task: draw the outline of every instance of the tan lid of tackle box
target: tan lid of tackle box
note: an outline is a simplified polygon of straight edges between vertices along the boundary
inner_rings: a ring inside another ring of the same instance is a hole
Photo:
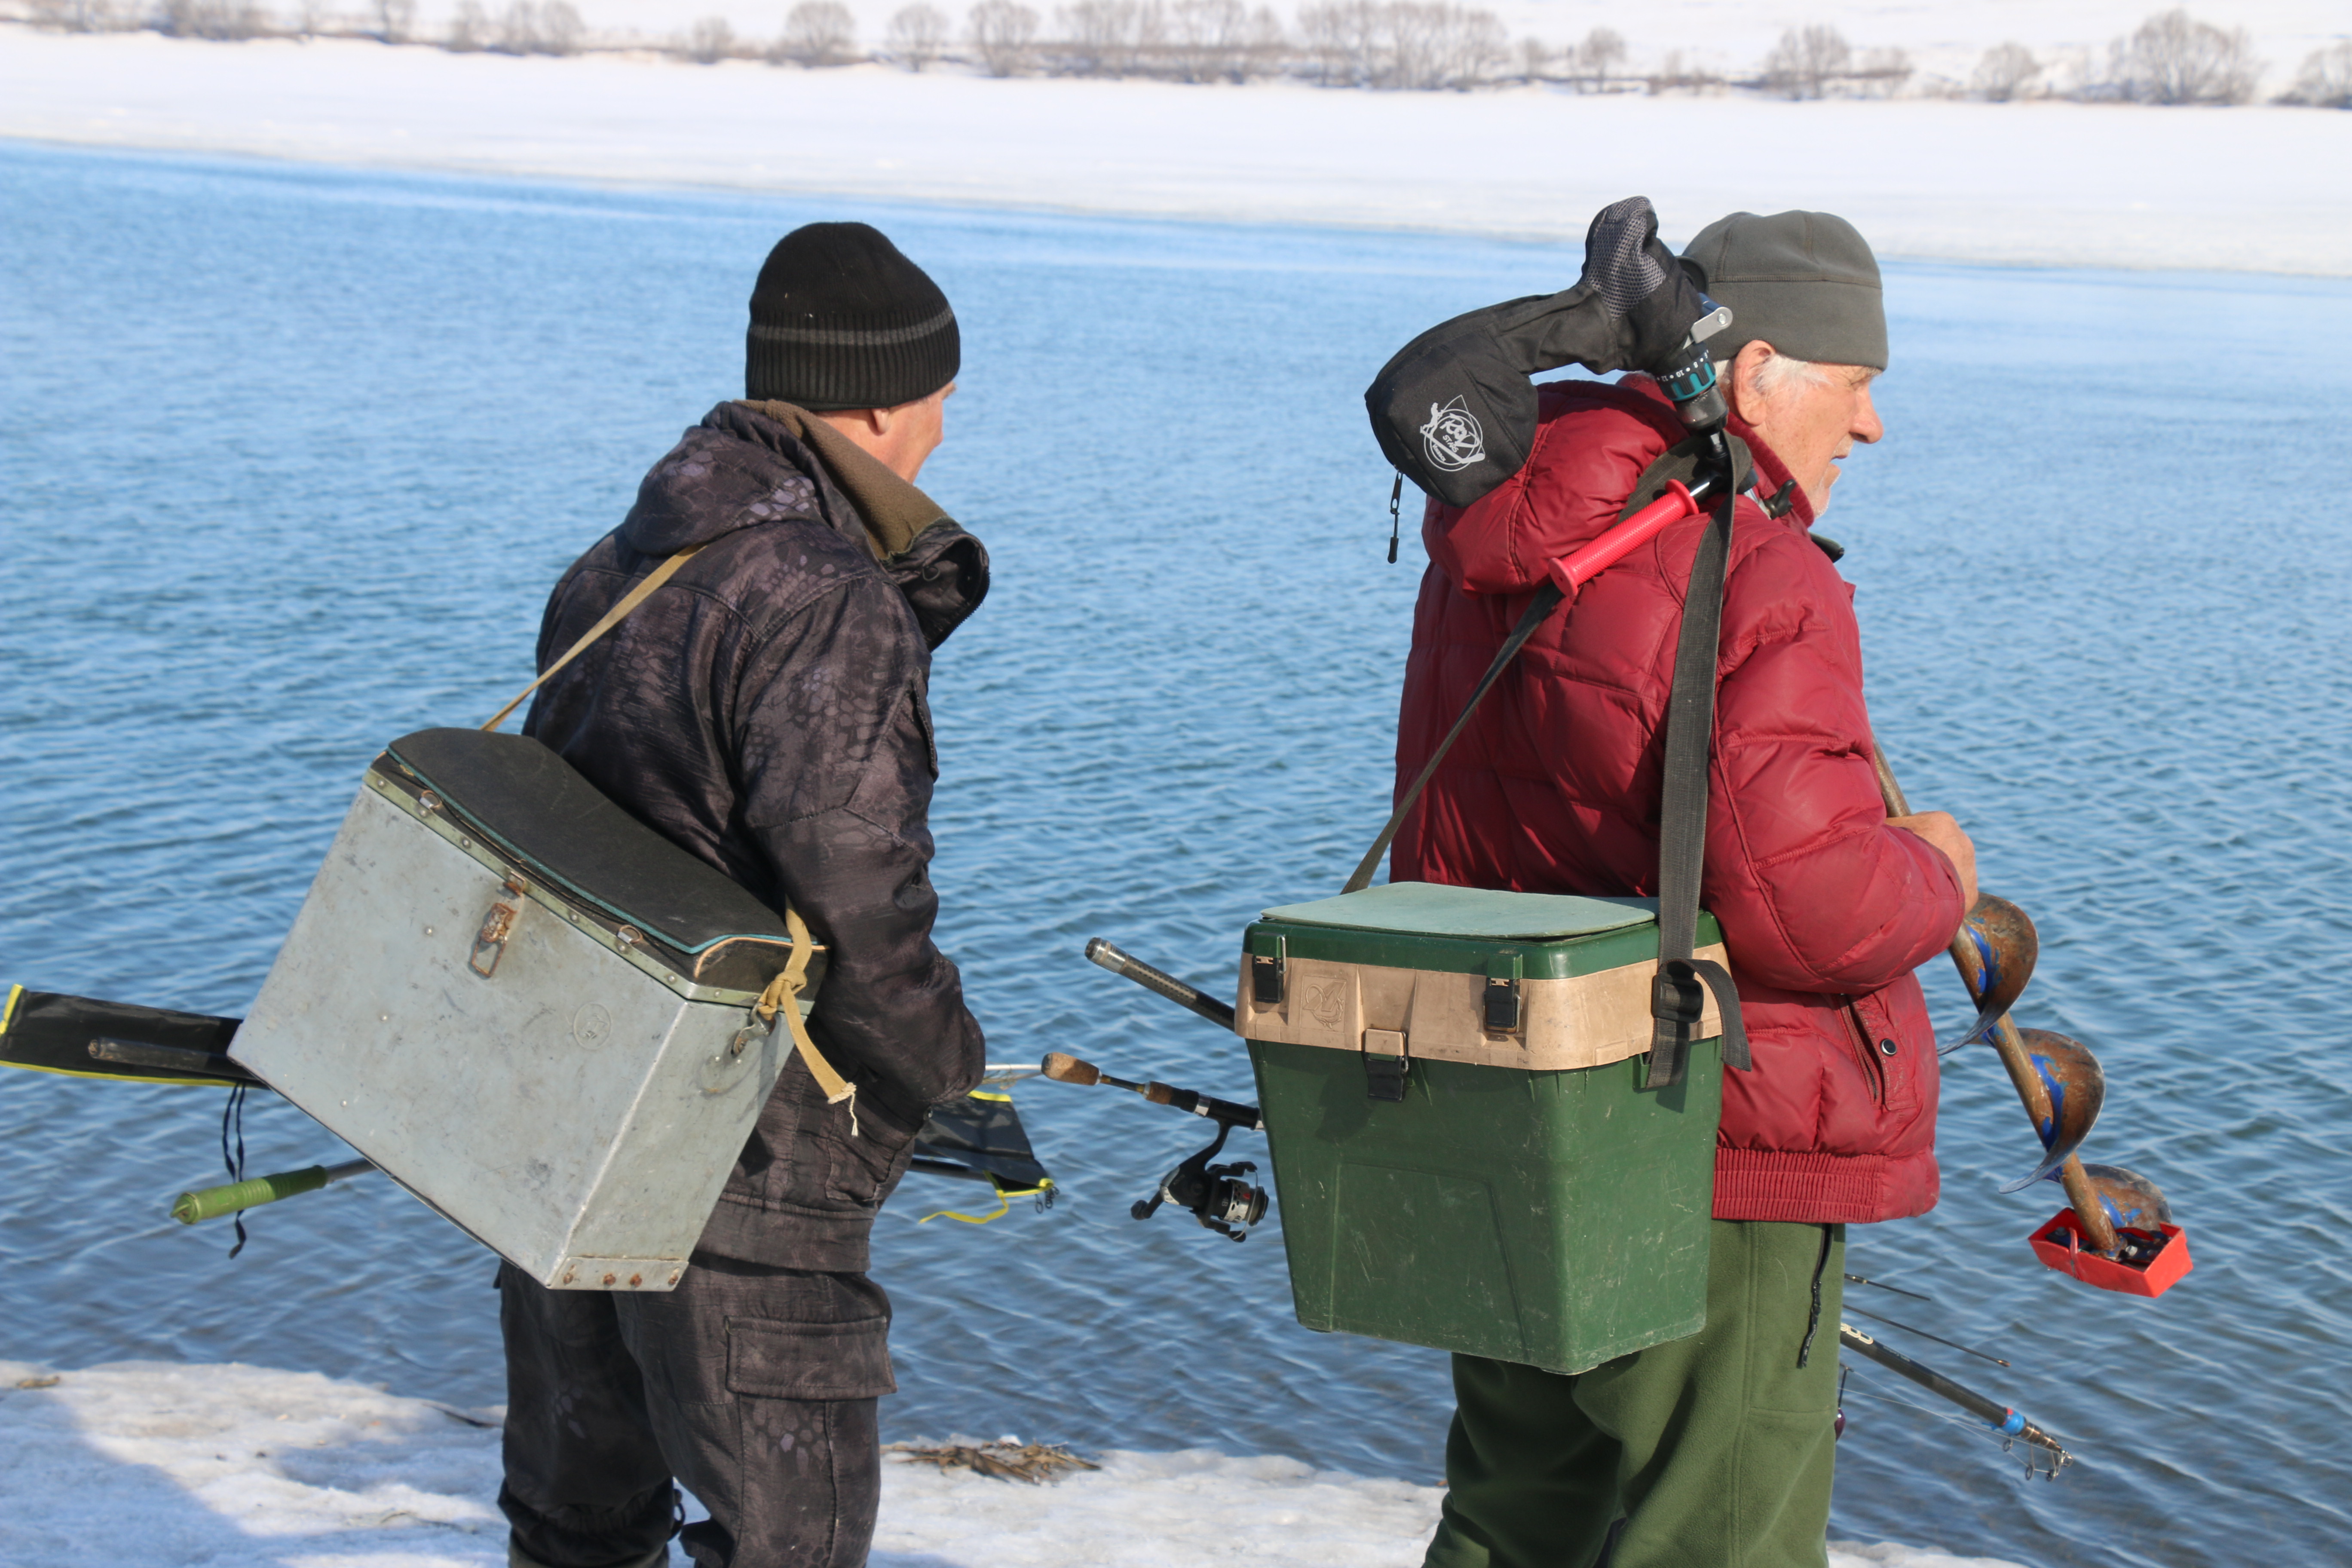
[[[1657,958],[1656,900],[1492,891],[1420,882],[1400,882],[1267,910],[1246,936],[1234,1029],[1245,1039],[1537,1070],[1587,1068],[1647,1053],[1652,1037],[1651,995]],[[1718,927],[1702,912],[1695,957],[1727,962]],[[1720,1034],[1720,1006],[1709,991],[1697,1037]]]
[[[398,739],[375,761],[229,1054],[433,1207],[539,1282],[558,1289],[667,1289],[675,1284],[793,1046],[790,1030],[759,1025],[751,1008],[792,952],[785,920],[738,884],[638,822],[538,741],[479,731],[439,728]]]

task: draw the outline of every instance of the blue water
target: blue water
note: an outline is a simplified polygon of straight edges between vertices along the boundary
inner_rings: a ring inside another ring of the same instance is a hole
[[[1384,564],[1387,477],[1363,426],[1359,391],[1391,347],[1444,314],[1572,278],[1573,254],[1489,241],[1139,223],[476,182],[1,145],[0,981],[236,1015],[247,1004],[371,754],[407,729],[480,719],[526,679],[542,595],[681,429],[739,385],[743,299],[765,247],[801,221],[858,216],[887,228],[957,302],[968,364],[926,485],[992,546],[995,592],[938,660],[941,928],[1001,1060],[1070,1048],[1119,1070],[1245,1096],[1250,1079],[1234,1042],[1080,960],[1097,933],[1221,991],[1241,926],[1263,906],[1335,889],[1384,816],[1394,707],[1421,552]],[[2022,1244],[2058,1194],[1995,1195],[2036,1145],[1989,1053],[1948,1062],[1942,1205],[1927,1218],[1854,1232],[1855,1268],[1936,1297],[1852,1300],[2012,1359],[2008,1373],[1889,1330],[1887,1337],[2062,1433],[2083,1462],[2052,1486],[1871,1366],[1854,1373],[1833,1530],[2047,1564],[2319,1563],[2347,1555],[2352,1099],[2344,1083],[2352,795],[2345,425],[2352,407],[2352,285],[2260,278],[1976,269],[1913,264],[1887,268],[1895,366],[1880,386],[1889,440],[1854,457],[1823,530],[1850,544],[1879,729],[1917,805],[1954,810],[1978,837],[1986,884],[2034,913],[2045,947],[2019,1017],[2092,1042],[2112,1087],[2089,1152],[2160,1181],[2190,1233],[2197,1271],[2154,1304],[2090,1290],[2039,1268]],[[1297,1328],[1273,1226],[1244,1247],[1127,1211],[1200,1125],[1112,1095],[1035,1083],[1019,1100],[1064,1199],[981,1229],[917,1217],[972,1190],[915,1177],[882,1221],[877,1268],[899,1310],[889,1435],[1010,1432],[1087,1445],[1281,1452],[1344,1470],[1435,1479],[1449,1399],[1441,1355]],[[217,1171],[218,1094],[0,1073],[0,1355],[70,1366],[138,1356],[307,1367],[470,1405],[500,1398],[488,1257],[385,1183],[362,1182],[255,1215],[247,1253],[163,1218],[167,1195]],[[257,1102],[246,1123],[255,1169],[311,1163],[337,1145],[282,1102]],[[1929,993],[1957,1023],[1958,984],[1936,965]]]

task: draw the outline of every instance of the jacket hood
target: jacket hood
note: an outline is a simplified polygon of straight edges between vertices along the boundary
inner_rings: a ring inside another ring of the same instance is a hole
[[[1430,503],[1422,529],[1431,560],[1452,580],[1474,594],[1512,594],[1528,591],[1544,580],[1550,562],[1592,541],[1612,527],[1643,471],[1668,447],[1689,435],[1656,383],[1644,376],[1628,376],[1615,384],[1572,379],[1538,385],[1539,422],[1530,457],[1516,475],[1466,509]],[[1746,422],[1734,416],[1727,428],[1748,444],[1756,467],[1758,495],[1771,495],[1790,478],[1784,466]],[[1809,529],[1812,513],[1801,490],[1786,521]]]
[[[797,433],[805,416],[789,405],[729,402],[717,406],[647,473],[619,533],[623,544],[646,554],[667,555],[761,523],[803,520],[857,542],[908,601],[929,644],[934,648],[977,609],[988,591],[989,565],[985,547],[913,487],[887,473],[855,448],[835,455],[877,518],[870,521],[818,450],[829,430]]]

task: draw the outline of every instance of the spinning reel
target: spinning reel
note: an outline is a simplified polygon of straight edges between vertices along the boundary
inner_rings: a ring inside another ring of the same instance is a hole
[[[1179,1163],[1163,1177],[1151,1195],[1130,1205],[1133,1219],[1147,1220],[1166,1203],[1188,1211],[1205,1227],[1237,1243],[1246,1239],[1248,1228],[1263,1219],[1270,1201],[1267,1191],[1247,1180],[1258,1170],[1254,1163],[1244,1161],[1213,1164],[1234,1127],[1261,1131],[1263,1124],[1259,1108],[1223,1100],[1155,1081],[1139,1083],[1107,1075],[1092,1064],[1059,1052],[1045,1056],[1040,1069],[1049,1079],[1083,1086],[1104,1085],[1138,1093],[1150,1101],[1213,1120],[1219,1128],[1213,1141]]]

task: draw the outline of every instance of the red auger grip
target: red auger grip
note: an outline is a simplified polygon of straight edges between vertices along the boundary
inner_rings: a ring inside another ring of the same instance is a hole
[[[1671,525],[1696,514],[1701,509],[1683,482],[1670,482],[1665,494],[1580,549],[1552,562],[1548,572],[1567,600],[1572,602],[1580,586]]]

